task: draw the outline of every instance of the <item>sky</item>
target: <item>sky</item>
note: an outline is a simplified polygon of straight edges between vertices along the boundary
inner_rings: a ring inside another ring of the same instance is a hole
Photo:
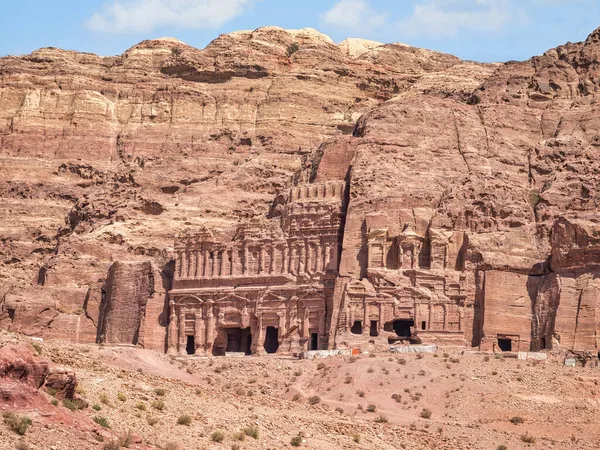
[[[292,29],[312,27],[328,35],[338,43],[350,36],[386,42],[399,42],[453,54],[465,59],[484,61],[524,60],[563,43],[582,41],[595,29],[600,27],[600,0],[51,0],[3,1],[0,13],[0,56],[12,54],[27,54],[38,48],[50,46],[105,55],[118,55],[142,40],[166,36],[175,37],[195,47],[203,48],[219,34],[271,25]]]

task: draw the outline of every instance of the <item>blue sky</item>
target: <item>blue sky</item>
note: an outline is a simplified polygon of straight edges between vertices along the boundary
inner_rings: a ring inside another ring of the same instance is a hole
[[[106,55],[118,54],[142,40],[164,36],[175,37],[193,46],[202,48],[221,33],[270,25],[292,28],[312,27],[331,36],[337,42],[349,37],[358,37],[387,42],[399,42],[454,54],[462,58],[483,61],[523,60],[568,41],[574,42],[584,40],[591,31],[600,26],[600,0],[259,0],[22,0],[3,2],[0,14],[0,55],[29,53],[37,48],[51,46]]]

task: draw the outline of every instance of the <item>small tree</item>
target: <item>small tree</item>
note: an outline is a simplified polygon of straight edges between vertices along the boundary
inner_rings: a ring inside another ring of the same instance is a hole
[[[287,51],[286,51],[288,58],[290,57],[299,50],[299,44],[295,42],[293,42],[287,47]]]

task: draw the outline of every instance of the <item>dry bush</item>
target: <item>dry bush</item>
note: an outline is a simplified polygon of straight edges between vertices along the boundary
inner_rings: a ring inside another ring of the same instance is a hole
[[[308,398],[308,403],[311,405],[315,405],[319,403],[320,403],[321,400],[320,397],[315,395]]]
[[[387,417],[383,415],[380,415],[376,417],[375,420],[376,423],[386,423],[388,422],[388,418]]]
[[[523,434],[520,437],[523,442],[526,443],[534,444],[536,442],[536,438],[532,435],[527,432]]]
[[[249,426],[245,428],[244,427],[243,431],[246,435],[255,439],[258,439],[259,437],[259,428],[256,426]]]
[[[211,435],[211,439],[213,442],[222,443],[225,438],[225,433],[219,430],[215,430]]]
[[[182,414],[184,415],[180,415],[177,421],[177,424],[181,425],[190,426],[192,421],[192,417],[187,414]]]
[[[426,419],[430,419],[432,414],[432,412],[428,409],[423,409],[420,414],[421,417]]]
[[[32,424],[32,420],[26,416],[20,416],[12,412],[5,412],[3,415],[4,423],[14,432],[22,436],[25,434],[28,428]]]

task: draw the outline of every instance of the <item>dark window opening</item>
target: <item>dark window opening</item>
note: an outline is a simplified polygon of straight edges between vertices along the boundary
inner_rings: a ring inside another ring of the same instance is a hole
[[[426,330],[426,321],[422,321],[421,324],[421,330]]]
[[[415,325],[413,320],[395,320],[393,323],[393,328],[398,337],[409,338],[411,337],[411,328]],[[424,321],[422,324],[423,325]]]
[[[271,354],[276,353],[279,347],[278,334],[278,328],[270,326],[268,326],[266,330],[266,334],[265,338],[264,347],[266,353]]]
[[[509,352],[512,351],[512,340],[508,338],[498,338],[497,341],[498,341],[498,345],[501,351],[505,352]]]
[[[237,353],[243,353],[247,355],[251,354],[251,337],[250,328],[241,329],[241,328],[226,329],[227,341],[226,352]]]
[[[540,341],[540,350],[545,350],[546,348],[546,338],[544,337],[542,337]]]
[[[361,335],[362,333],[362,321],[355,321],[351,328],[351,333],[357,335]]]
[[[311,350],[317,350],[318,348],[318,333],[311,333],[310,338],[311,336],[310,349]]]
[[[192,355],[195,354],[196,349],[195,344],[195,340],[194,336],[187,336],[187,340],[186,351],[188,355]]]
[[[378,336],[379,332],[378,331],[378,321],[371,321],[370,324],[370,335],[371,337],[375,337]]]

